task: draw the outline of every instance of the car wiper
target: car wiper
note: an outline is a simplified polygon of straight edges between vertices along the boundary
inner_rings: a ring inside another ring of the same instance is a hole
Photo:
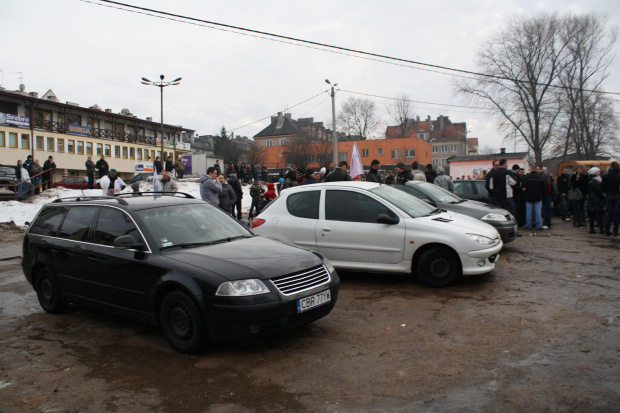
[[[443,212],[446,212],[446,210],[438,208],[435,209],[424,216],[428,216]]]
[[[162,250],[174,248],[190,248],[194,247],[211,245],[218,244],[226,242],[228,242],[228,239],[222,239],[217,241],[205,242],[181,243],[172,245],[164,246],[159,249]]]

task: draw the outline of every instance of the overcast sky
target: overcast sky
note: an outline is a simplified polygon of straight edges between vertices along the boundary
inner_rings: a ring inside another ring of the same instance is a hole
[[[0,25],[3,35],[0,44],[1,86],[14,91],[23,83],[27,91],[42,94],[51,88],[62,102],[75,102],[85,107],[97,104],[118,113],[125,107],[140,118],[160,119],[160,96],[158,88],[140,84],[141,76],[156,81],[161,73],[169,80],[182,76],[182,84],[164,89],[164,122],[195,130],[199,134],[217,134],[223,124],[238,135],[252,137],[269,124],[269,119],[250,124],[288,108],[293,118],[310,117],[331,127],[331,103],[325,78],[339,84],[336,96],[336,109],[349,97],[366,97],[376,102],[379,116],[388,124],[395,124],[384,109],[391,101],[359,94],[394,97],[403,92],[415,100],[414,113],[422,118],[446,115],[454,122],[467,122],[468,137],[479,137],[481,146],[514,148],[514,142],[503,142],[495,121],[480,110],[445,105],[468,105],[461,98],[453,96],[453,77],[417,68],[384,63],[185,23],[105,7],[98,0],[0,0]],[[384,0],[298,1],[125,0],[124,3],[204,20],[447,67],[476,71],[475,56],[479,46],[502,28],[511,16],[545,11],[559,14],[596,12],[607,16],[609,27],[620,26],[620,7],[617,0],[547,1],[487,0],[421,2]],[[616,56],[605,85],[608,91],[620,92],[620,44],[616,43],[613,52]],[[620,104],[616,103],[616,113],[620,113]]]

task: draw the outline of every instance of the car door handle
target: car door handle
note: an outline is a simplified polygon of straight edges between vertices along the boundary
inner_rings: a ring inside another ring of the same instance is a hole
[[[323,226],[322,231],[326,232],[330,232],[331,230],[331,228],[329,227],[324,227]]]

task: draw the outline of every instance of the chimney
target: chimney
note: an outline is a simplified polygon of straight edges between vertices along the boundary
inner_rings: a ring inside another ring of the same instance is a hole
[[[418,116],[416,116],[416,122],[419,123],[420,121],[420,117]]]
[[[283,115],[285,116],[283,117],[289,118],[287,119],[291,120],[291,113],[287,113]]]
[[[505,154],[506,152],[505,153],[506,148],[500,148],[500,152],[501,154]]]
[[[278,112],[277,115],[278,115],[277,119],[277,123],[276,128],[281,128],[283,123],[283,116],[282,112]]]
[[[31,92],[29,93],[31,97],[36,98],[38,98],[38,93],[36,92]]]
[[[146,121],[152,122],[152,117],[148,117],[147,116]]]
[[[106,108],[105,111],[107,113],[112,113],[112,109],[108,108]]]
[[[440,115],[439,118],[439,126],[440,130],[443,130],[444,128],[444,119],[443,115]]]

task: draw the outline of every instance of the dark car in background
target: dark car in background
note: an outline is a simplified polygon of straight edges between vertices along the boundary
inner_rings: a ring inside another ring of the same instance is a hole
[[[489,203],[489,197],[488,192],[485,187],[485,180],[457,180],[453,181],[455,189],[454,192],[460,197],[466,199],[473,200],[485,203]]]
[[[436,185],[422,181],[410,181],[403,185],[396,185],[395,188],[402,190],[438,208],[476,218],[495,227],[499,233],[504,244],[511,242],[517,237],[517,223],[515,217],[508,211],[504,209],[493,205],[471,200],[463,199],[456,195]]]
[[[321,254],[288,244],[259,237],[221,210],[186,194],[180,193],[174,196],[158,198],[132,196],[61,198],[42,207],[24,236],[22,267],[26,278],[35,289],[40,305],[48,313],[60,313],[71,303],[81,304],[159,326],[170,343],[176,350],[189,353],[201,352],[210,340],[243,339],[280,332],[312,322],[329,314],[338,299],[339,278],[332,265]]]
[[[81,190],[88,189],[88,178],[80,176],[68,176],[63,178],[59,181],[53,183],[53,187],[64,187],[70,189],[76,189]]]
[[[130,180],[130,184],[133,183],[137,182],[146,181],[153,177],[153,173],[152,172],[150,173],[139,173],[133,176]]]
[[[15,186],[17,182],[16,170],[16,166],[0,165],[0,188],[5,188],[15,192]]]

